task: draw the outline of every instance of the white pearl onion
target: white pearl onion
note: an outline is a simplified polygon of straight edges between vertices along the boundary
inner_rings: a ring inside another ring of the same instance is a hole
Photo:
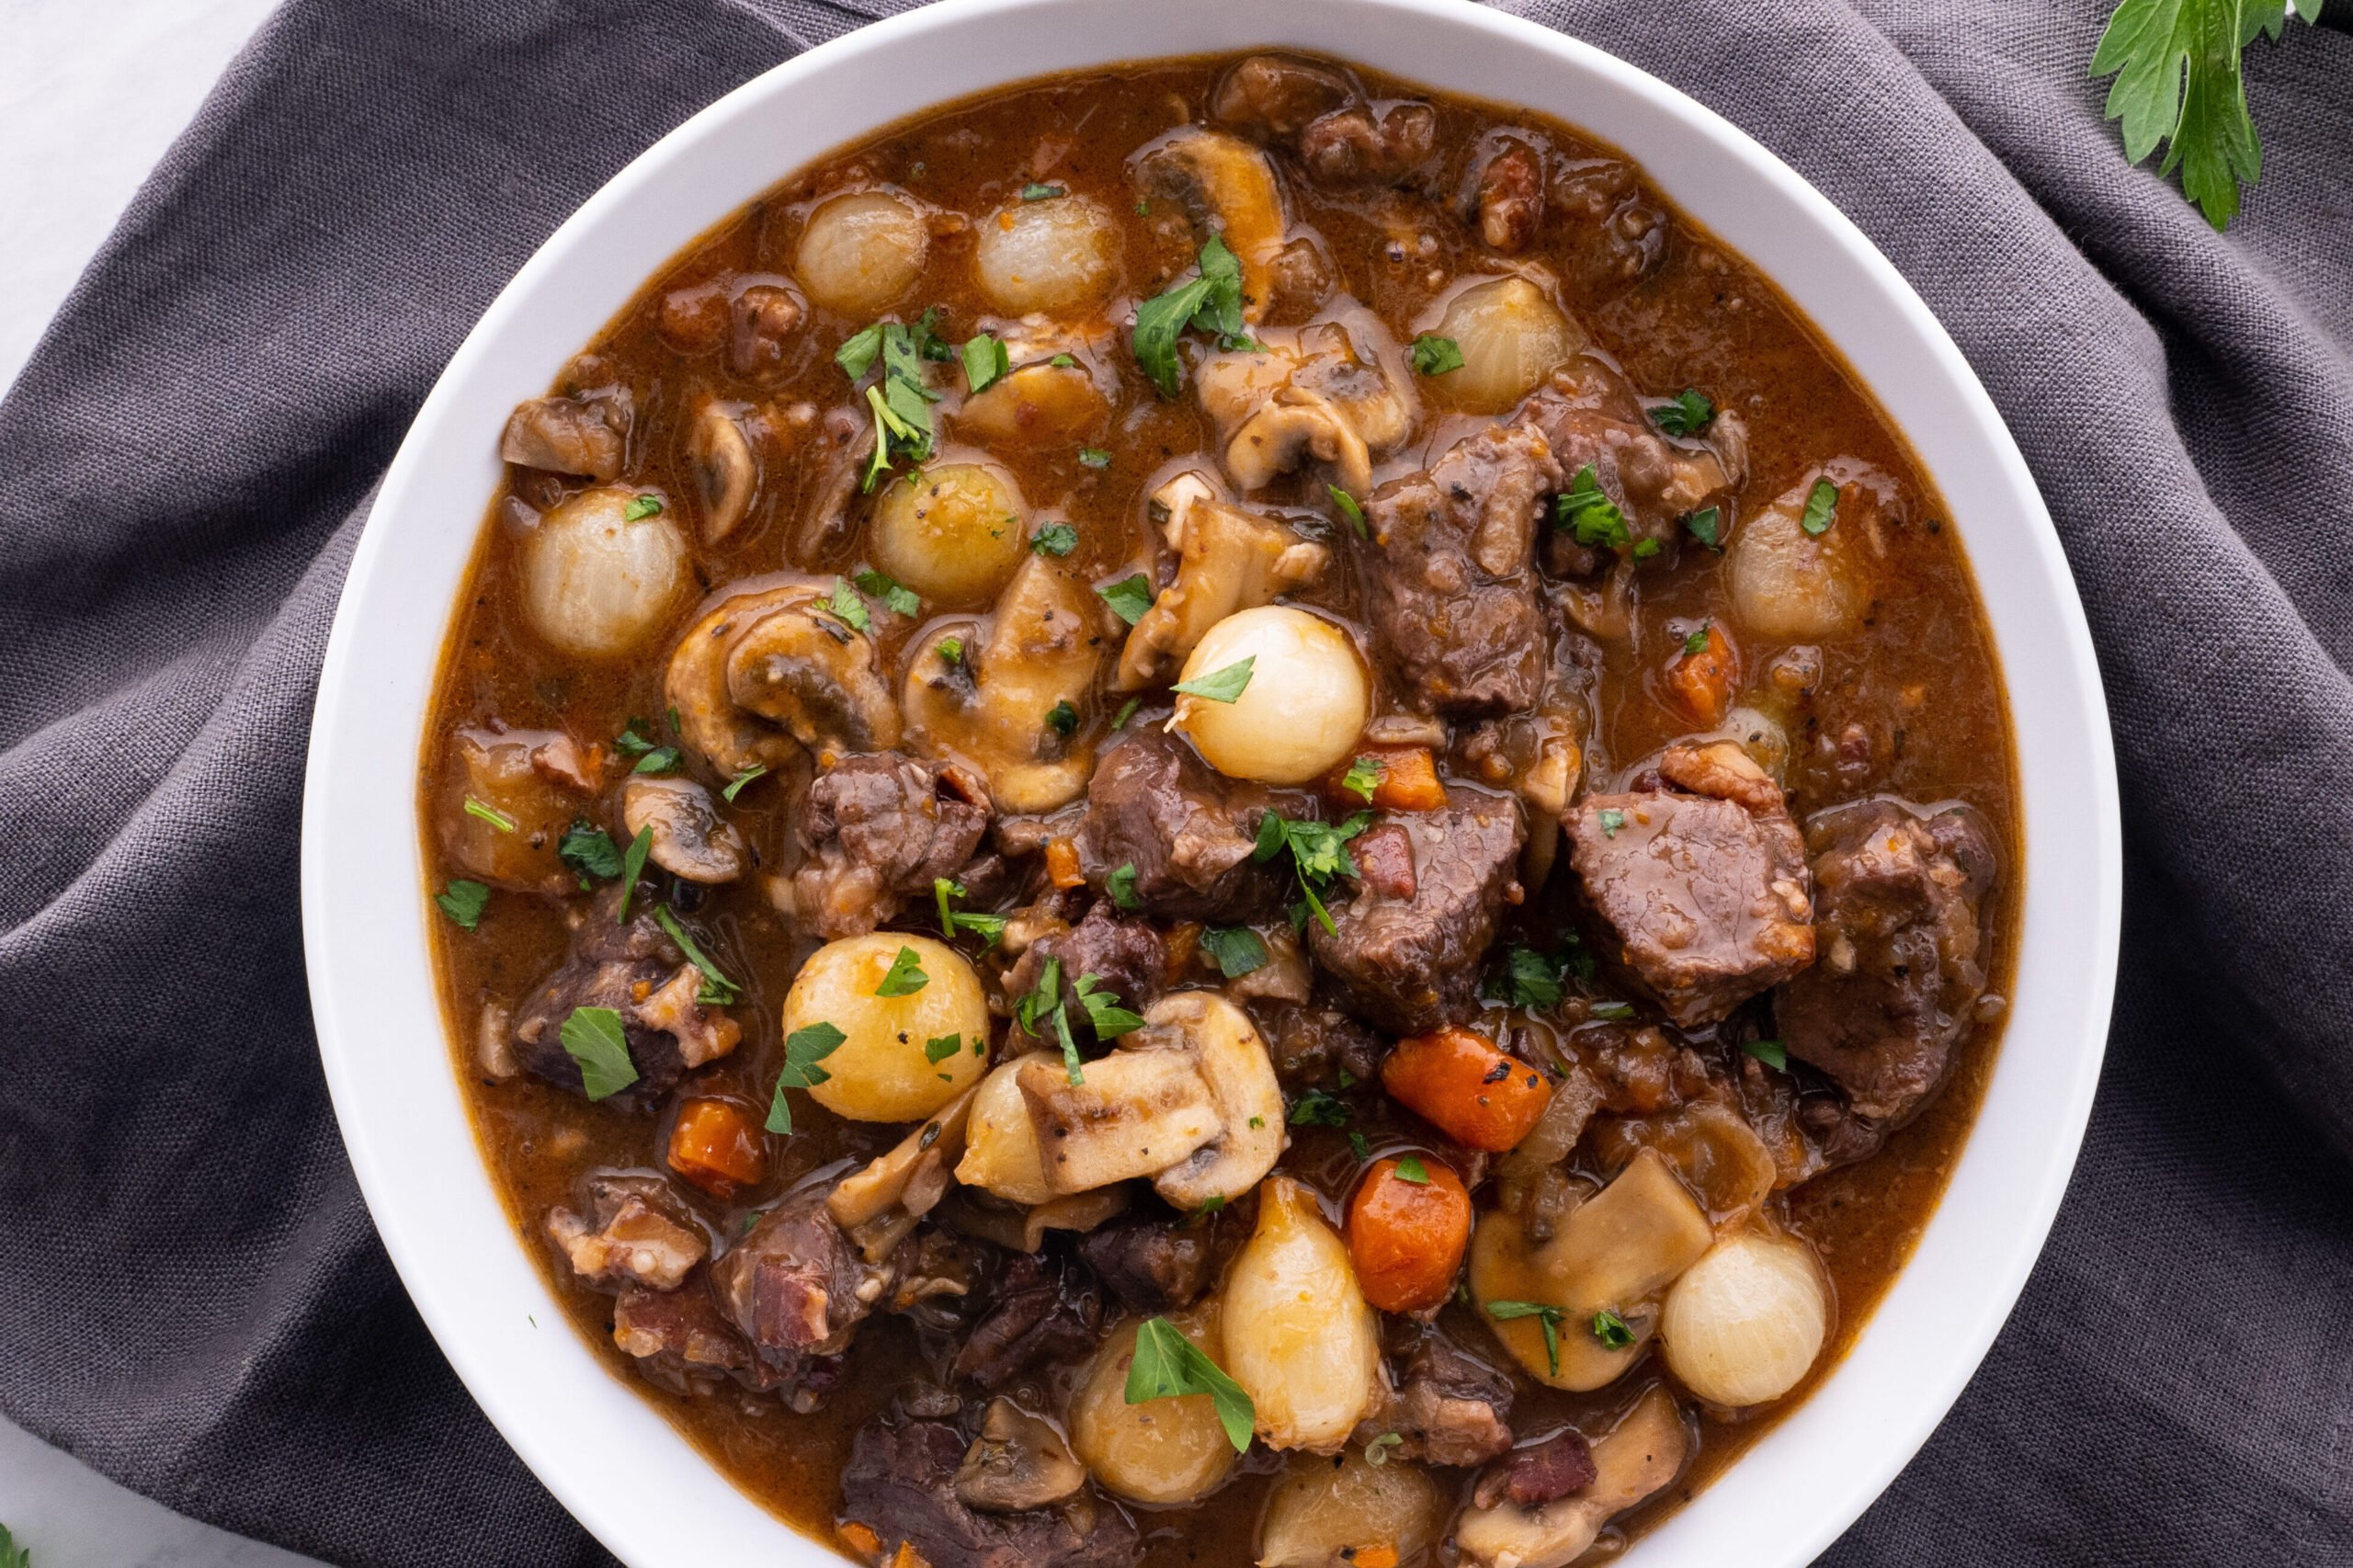
[[[1680,1277],[1667,1293],[1659,1326],[1668,1367],[1691,1392],[1711,1403],[1732,1407],[1752,1406],[1779,1399],[1801,1382],[1821,1353],[1830,1325],[1827,1284],[1811,1249],[1795,1238],[1748,1233],[1722,1241]]]

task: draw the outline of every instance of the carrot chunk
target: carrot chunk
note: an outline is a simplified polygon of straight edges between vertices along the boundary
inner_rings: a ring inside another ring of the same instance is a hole
[[[1720,625],[1710,624],[1688,635],[1665,676],[1667,693],[1675,707],[1698,724],[1711,728],[1722,722],[1736,691],[1739,678],[1739,664],[1736,650]]]
[[[752,1112],[733,1101],[713,1098],[687,1100],[679,1111],[667,1148],[667,1163],[683,1179],[723,1200],[766,1179],[769,1162],[763,1131]]]
[[[1437,772],[1434,756],[1427,746],[1362,746],[1324,779],[1325,794],[1353,808],[1368,805],[1385,811],[1424,811],[1440,809],[1446,804],[1446,792]],[[1360,784],[1368,776],[1373,779],[1370,800],[1348,781],[1352,774]]]
[[[1068,836],[1050,839],[1046,846],[1045,859],[1050,880],[1056,888],[1065,890],[1082,885],[1085,880],[1077,846]]]
[[[1494,1153],[1508,1152],[1525,1139],[1550,1102],[1552,1091],[1542,1073],[1500,1051],[1479,1035],[1461,1028],[1451,1027],[1402,1041],[1381,1065],[1382,1083],[1390,1096],[1466,1147]]]
[[[1412,1156],[1379,1160],[1367,1173],[1349,1201],[1345,1230],[1352,1265],[1366,1300],[1379,1310],[1395,1312],[1419,1312],[1440,1304],[1449,1295],[1471,1234],[1472,1208],[1465,1187],[1453,1170],[1434,1157]]]

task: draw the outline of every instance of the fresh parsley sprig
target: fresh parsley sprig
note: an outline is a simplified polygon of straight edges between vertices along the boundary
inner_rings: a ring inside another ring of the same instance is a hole
[[[1140,1324],[1123,1395],[1127,1404],[1138,1404],[1164,1398],[1207,1395],[1230,1442],[1238,1453],[1249,1449],[1255,1428],[1255,1405],[1249,1394],[1165,1317],[1154,1317]]]
[[[1290,819],[1270,810],[1261,817],[1252,859],[1259,863],[1270,862],[1289,850],[1302,898],[1291,913],[1294,928],[1303,928],[1307,917],[1316,918],[1329,934],[1337,932],[1325,903],[1334,881],[1340,877],[1355,878],[1360,873],[1345,846],[1371,824],[1371,812],[1358,812],[1336,824],[1308,819]]]
[[[1176,397],[1181,386],[1182,368],[1177,353],[1177,341],[1188,327],[1211,334],[1223,349],[1256,347],[1249,337],[1243,313],[1243,296],[1239,260],[1220,237],[1213,234],[1200,249],[1197,277],[1138,305],[1131,343],[1138,363],[1164,396]]]

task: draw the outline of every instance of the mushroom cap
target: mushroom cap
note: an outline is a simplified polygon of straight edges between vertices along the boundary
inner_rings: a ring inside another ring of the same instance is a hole
[[[685,880],[705,884],[725,883],[740,878],[749,863],[749,850],[740,832],[720,817],[711,794],[701,784],[688,778],[632,775],[623,785],[623,819],[631,837],[651,827],[650,858],[658,866]]]

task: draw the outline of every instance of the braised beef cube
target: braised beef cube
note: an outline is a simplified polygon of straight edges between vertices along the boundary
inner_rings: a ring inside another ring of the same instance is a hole
[[[1431,161],[1436,150],[1437,116],[1432,105],[1415,100],[1385,104],[1356,104],[1321,115],[1300,132],[1296,146],[1302,164],[1319,183],[1328,187],[1406,184]]]
[[[1509,1449],[1514,1438],[1508,1424],[1514,1393],[1510,1381],[1488,1364],[1464,1351],[1436,1328],[1422,1328],[1398,1363],[1395,1392],[1382,1418],[1385,1429],[1398,1432],[1404,1442],[1393,1450],[1396,1458],[1457,1467],[1477,1466]]]
[[[1485,1509],[1506,1501],[1525,1507],[1536,1507],[1583,1490],[1596,1480],[1599,1472],[1587,1440],[1575,1428],[1567,1428],[1552,1437],[1508,1453],[1482,1473],[1473,1489],[1473,1506]]]
[[[1342,1006],[1394,1035],[1418,1034],[1467,1016],[1476,1006],[1480,965],[1495,935],[1500,908],[1521,896],[1516,873],[1525,832],[1518,801],[1458,789],[1443,810],[1386,815],[1365,836],[1394,825],[1410,847],[1410,878],[1392,869],[1379,882],[1368,873],[1352,899],[1329,903],[1333,930],[1311,918],[1307,929],[1313,956]],[[1402,880],[1412,891],[1403,897],[1393,891]]]
[[[1785,985],[1775,998],[1776,1025],[1790,1054],[1820,1068],[1839,1085],[1856,1114],[1888,1130],[1908,1119],[1945,1080],[1951,1055],[1986,982],[1982,903],[1995,881],[1996,859],[1991,832],[1975,812],[1961,807],[1926,818],[1900,802],[1879,799],[1819,813],[1807,833],[1818,897],[1817,963]]]
[[[673,1290],[709,1253],[708,1238],[661,1176],[641,1173],[598,1172],[583,1183],[583,1212],[559,1204],[546,1214],[543,1228],[580,1280],[594,1285],[639,1287],[660,1291]]]
[[[756,380],[770,379],[787,367],[790,337],[803,317],[802,306],[790,291],[774,284],[754,284],[743,290],[732,305],[729,353],[730,367],[737,375]]]
[[[1352,1083],[1370,1082],[1386,1050],[1381,1037],[1359,1020],[1334,1008],[1319,1006],[1269,1006],[1253,1010],[1279,1081],[1294,1095],[1313,1088],[1336,1089],[1344,1073]]]
[[[1073,1363],[1091,1353],[1100,1336],[1101,1301],[1089,1281],[1051,1256],[1016,1253],[990,1283],[986,1298],[989,1304],[958,1350],[950,1370],[988,1389],[998,1389],[1038,1364]]]
[[[638,1079],[604,1103],[634,1109],[660,1103],[688,1069],[732,1051],[738,1040],[740,1028],[722,1010],[695,1001],[701,977],[654,920],[649,900],[639,899],[627,924],[617,921],[621,889],[608,887],[575,919],[570,958],[521,1005],[514,1027],[515,1058],[522,1068],[553,1085],[585,1094],[582,1064],[563,1046],[561,1030],[580,1007],[608,1008],[620,1017],[628,1057]]]
[[[1540,697],[1549,643],[1531,565],[1538,514],[1562,479],[1543,437],[1526,427],[1489,428],[1458,442],[1429,470],[1392,481],[1375,491],[1363,506],[1372,531],[1368,604],[1378,650],[1411,701],[1425,713],[1473,716],[1529,709]]]
[[[1017,1001],[1036,988],[1048,960],[1060,960],[1059,995],[1068,1003],[1079,980],[1092,976],[1097,991],[1117,995],[1118,1005],[1140,1014],[1167,990],[1167,947],[1160,929],[1145,920],[1122,916],[1108,899],[1096,902],[1075,926],[1039,937],[1024,951],[1005,980],[1005,994]],[[1072,1003],[1063,1013],[1076,1039],[1083,1041],[1095,1038],[1087,1009]],[[1015,1025],[1016,1044],[1032,1047],[1040,1042],[1024,1035]]]
[[[1237,921],[1268,915],[1282,908],[1288,891],[1276,867],[1252,862],[1259,820],[1269,809],[1307,815],[1304,797],[1221,775],[1202,760],[1187,739],[1154,729],[1123,742],[1102,757],[1089,785],[1086,818],[1078,841],[1088,881],[1098,886],[1123,865],[1135,869],[1134,892],[1143,913],[1163,918]]]
[[[1525,142],[1506,137],[1481,166],[1476,187],[1476,213],[1482,240],[1492,249],[1506,255],[1517,255],[1534,241],[1542,221],[1545,202],[1542,157]]]
[[[1659,766],[1664,782],[1682,788],[1585,798],[1570,812],[1571,859],[1586,898],[1616,939],[1614,954],[1654,995],[1676,1024],[1689,1028],[1719,1021],[1739,1003],[1801,971],[1814,956],[1810,885],[1802,837],[1788,816],[1782,791],[1733,744],[1720,743],[1703,748],[1671,746]]]
[[[1265,139],[1290,141],[1323,114],[1346,106],[1356,93],[1347,78],[1327,64],[1284,54],[1262,53],[1246,57],[1229,69],[1210,95],[1210,116],[1217,123]]]
[[[808,1357],[835,1354],[846,1348],[857,1326],[887,1294],[897,1272],[891,1260],[870,1266],[826,1210],[827,1187],[805,1189],[765,1214],[710,1269],[712,1294],[722,1312],[768,1365],[790,1373]]]
[[[841,1518],[873,1531],[887,1559],[905,1543],[931,1568],[1126,1568],[1142,1558],[1142,1542],[1125,1513],[1085,1492],[1066,1505],[1005,1513],[977,1511],[958,1497],[956,1483],[971,1445],[961,1429],[944,1421],[878,1415],[858,1428],[841,1475]]]
[[[1112,1221],[1081,1237],[1076,1244],[1079,1257],[1131,1312],[1148,1316],[1187,1307],[1199,1298],[1214,1272],[1213,1232],[1210,1226],[1173,1221],[1131,1218]]]
[[[896,915],[909,900],[930,900],[936,878],[953,878],[972,858],[990,820],[986,785],[963,768],[885,752],[845,756],[815,778],[796,828],[806,858],[793,875],[793,908],[816,934],[828,939],[864,934]]]
[[[840,1377],[838,1358],[811,1357],[789,1375],[763,1363],[713,1301],[705,1277],[690,1274],[678,1290],[658,1290],[632,1285],[623,1289],[613,1304],[613,1339],[617,1346],[635,1359],[641,1374],[660,1386],[680,1392],[710,1394],[725,1379],[756,1393],[782,1390],[789,1404],[803,1413],[815,1409]]]

